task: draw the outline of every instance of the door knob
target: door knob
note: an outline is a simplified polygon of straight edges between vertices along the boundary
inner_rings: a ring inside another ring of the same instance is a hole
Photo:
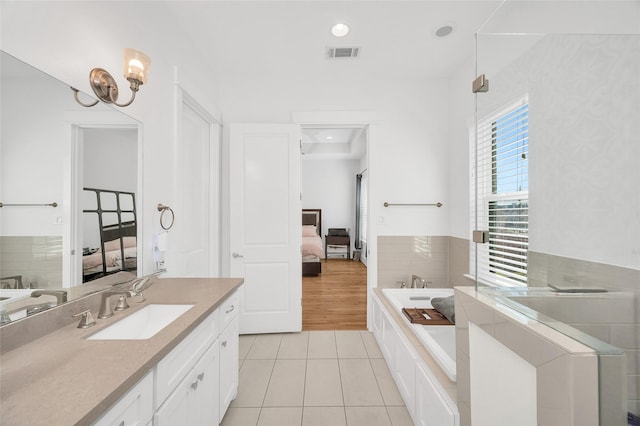
[[[237,252],[233,252],[232,256],[234,257],[232,258],[242,258],[245,257],[241,254]]]

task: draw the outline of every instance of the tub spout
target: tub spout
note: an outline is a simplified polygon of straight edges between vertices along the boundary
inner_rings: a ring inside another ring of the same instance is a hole
[[[423,278],[414,274],[412,277],[411,284],[411,288],[428,288],[428,284],[429,284],[433,283],[431,281],[427,281]]]

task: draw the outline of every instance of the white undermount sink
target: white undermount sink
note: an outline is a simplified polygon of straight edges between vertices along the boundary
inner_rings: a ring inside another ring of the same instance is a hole
[[[194,305],[188,304],[151,304],[138,311],[122,319],[110,326],[87,338],[89,340],[140,340],[147,339],[153,336],[172,322],[190,309]]]

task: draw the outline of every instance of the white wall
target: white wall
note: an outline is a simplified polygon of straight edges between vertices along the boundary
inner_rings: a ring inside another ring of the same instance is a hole
[[[470,219],[470,191],[475,190],[470,184],[469,131],[475,127],[475,97],[471,90],[471,82],[475,79],[473,58],[469,58],[469,60],[460,65],[457,72],[452,75],[448,83],[449,91],[448,116],[448,143],[449,147],[448,158],[448,181],[450,232],[450,236],[471,240]]]
[[[322,237],[326,236],[328,228],[350,228],[352,250],[354,245],[355,225],[355,196],[356,174],[360,172],[358,160],[334,160],[302,159],[302,202],[303,208],[322,208]]]
[[[62,235],[62,225],[56,223],[57,217],[62,217],[64,145],[64,131],[63,112],[71,102],[63,97],[69,88],[50,79],[39,76],[35,78],[2,78],[2,106],[0,186],[1,201],[8,204],[12,203],[41,204],[55,202],[59,204],[59,208],[43,207],[6,207],[1,209],[1,236],[47,236]],[[37,125],[32,118],[37,117]],[[27,86],[31,90],[23,90]]]
[[[640,243],[636,237],[640,232],[640,198],[638,190],[640,179],[640,149],[636,135],[640,133],[640,122],[630,119],[640,108],[640,82],[634,77],[640,73],[640,36],[568,35],[550,35],[542,39],[506,68],[490,79],[491,90],[482,97],[478,107],[479,116],[484,116],[524,95],[529,94],[529,201],[529,250],[550,254],[631,268],[640,269]]]
[[[164,2],[61,2],[57,1],[29,2],[3,0],[2,5],[0,48],[5,51],[76,87],[86,93],[92,93],[88,81],[89,71],[95,67],[105,68],[113,74],[121,88],[121,95],[124,99],[129,90],[122,76],[122,48],[132,47],[148,53],[152,61],[149,80],[140,90],[135,103],[122,110],[143,124],[144,149],[143,172],[144,189],[141,199],[141,216],[144,260],[142,269],[145,273],[153,270],[151,243],[152,234],[158,226],[159,214],[155,208],[158,203],[173,205],[177,197],[173,190],[175,174],[173,156],[175,148],[175,87],[177,66],[177,81],[203,106],[215,117],[219,118],[219,79],[215,71],[207,67],[170,14]],[[176,212],[178,221],[181,212]]]
[[[369,193],[370,206],[369,255],[375,265],[375,246],[378,235],[448,235],[448,207],[447,162],[448,155],[447,136],[447,84],[446,80],[407,79],[387,80],[342,69],[339,74],[300,75],[295,79],[280,75],[265,75],[249,80],[226,76],[222,94],[225,119],[229,122],[291,122],[291,112],[296,111],[375,111],[379,121],[370,127],[368,153]],[[443,202],[446,207],[383,207],[384,201],[400,203],[416,203]],[[228,141],[224,141],[223,154],[228,160]],[[375,275],[369,279],[375,283]]]
[[[130,129],[85,129],[83,149],[84,157],[84,187],[113,190],[117,191],[136,192],[137,188],[137,131]]]

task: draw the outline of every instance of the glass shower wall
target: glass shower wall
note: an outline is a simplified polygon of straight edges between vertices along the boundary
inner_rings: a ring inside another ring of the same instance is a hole
[[[476,288],[493,293],[519,292],[520,296],[509,298],[512,307],[589,345],[600,354],[600,424],[628,424],[640,424],[640,361],[640,30],[640,2],[550,2],[504,1],[476,35],[476,75],[485,74],[489,90],[476,93],[476,139],[471,145],[472,185],[476,229],[489,231],[489,243],[475,245]],[[619,377],[618,368],[623,368],[623,383],[612,383],[610,377]]]

